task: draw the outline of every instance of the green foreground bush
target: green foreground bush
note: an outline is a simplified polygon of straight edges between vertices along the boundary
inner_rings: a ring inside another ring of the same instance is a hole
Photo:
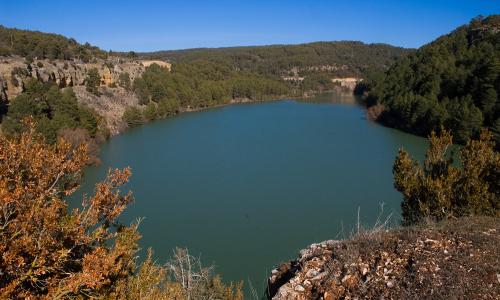
[[[432,132],[429,138],[430,144],[423,167],[404,150],[400,150],[393,167],[395,188],[403,194],[404,198],[402,203],[403,225],[410,225],[420,222],[427,218],[434,220],[439,220],[469,215],[486,215],[499,216],[500,200],[500,153],[495,150],[495,143],[492,135],[488,130],[483,130],[478,140],[469,140],[460,151],[460,166],[454,165],[451,151],[452,139],[450,132],[442,129],[439,135]]]

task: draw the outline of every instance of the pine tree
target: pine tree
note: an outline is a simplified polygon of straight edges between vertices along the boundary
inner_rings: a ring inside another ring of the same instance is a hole
[[[91,93],[98,96],[100,95],[99,91],[99,87],[101,82],[101,78],[97,69],[98,68],[93,68],[88,71],[87,76],[85,80],[86,90]]]

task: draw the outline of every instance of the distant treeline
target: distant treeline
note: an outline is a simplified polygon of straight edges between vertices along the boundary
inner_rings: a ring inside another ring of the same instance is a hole
[[[142,111],[136,108],[129,108],[124,115],[124,119],[129,126],[136,126],[143,122],[161,118],[174,114],[182,108],[198,108],[209,107],[228,103],[234,99],[264,100],[297,93],[293,86],[277,77],[260,75],[245,71],[237,71],[226,65],[208,61],[198,61],[194,62],[173,63],[171,71],[158,65],[154,64],[147,68],[145,72],[141,77],[134,80],[132,87],[139,98],[140,104],[147,105]]]
[[[44,59],[60,59],[65,60],[76,59],[80,59],[86,62],[95,57],[106,58],[108,53],[98,48],[87,43],[83,45],[79,44],[75,39],[69,38],[56,34],[44,33],[37,31],[24,30],[7,28],[0,25],[0,56],[17,55],[25,57],[29,60],[33,58]]]
[[[357,93],[368,93],[367,102],[369,106],[380,105],[384,110],[379,119],[390,126],[426,136],[433,130],[438,130],[443,126],[451,130],[455,141],[461,143],[472,137],[477,137],[482,127],[489,127],[496,134],[496,138],[500,143],[500,104],[499,100],[500,88],[500,15],[493,15],[487,18],[479,17],[472,20],[469,25],[459,27],[451,33],[441,37],[406,57],[400,58],[388,71],[371,76],[357,87]]]
[[[283,75],[293,67],[298,67],[302,75],[313,72],[323,71],[340,76],[354,76],[363,77],[369,72],[376,70],[383,70],[389,67],[395,59],[408,54],[413,50],[382,44],[366,44],[354,41],[341,41],[337,42],[319,42],[296,45],[283,45],[211,48],[204,48],[169,51],[162,51],[138,54],[142,58],[160,59],[181,62],[191,62],[201,60],[229,66],[235,69],[270,76]],[[313,68],[320,66],[328,66],[332,67],[321,70]]]
[[[141,78],[136,79],[132,85],[133,89],[140,99],[141,104],[148,105],[142,111],[137,108],[129,108],[124,115],[124,119],[130,127],[147,121],[168,116],[183,108],[200,108],[224,104],[236,99],[262,100],[286,96],[302,96],[305,92],[333,89],[332,76],[358,76],[363,77],[369,72],[385,70],[394,60],[410,52],[410,50],[381,44],[368,45],[358,42],[320,42],[311,44],[201,49],[195,49],[138,54],[140,58],[167,60],[172,62],[171,72],[154,64],[148,68]],[[285,81],[281,77],[298,76],[304,77],[302,81],[296,80]]]
[[[334,88],[331,78],[348,76],[365,77],[368,73],[385,70],[397,59],[410,53],[412,50],[381,44],[366,44],[359,42],[321,42],[297,45],[283,45],[182,50],[176,51],[161,51],[152,53],[118,52],[106,52],[89,44],[81,45],[74,40],[61,35],[0,27],[0,55],[17,55],[25,57],[28,62],[36,59],[79,59],[87,62],[96,58],[106,59],[110,55],[139,59],[143,58],[166,60],[172,61],[171,72],[157,65],[150,66],[141,77],[131,82],[129,74],[120,74],[119,85],[136,93],[143,107],[139,108],[129,108],[125,113],[124,118],[130,127],[149,120],[166,117],[184,109],[193,109],[224,104],[237,99],[262,100],[287,96],[302,96],[304,92],[328,90]],[[9,122],[19,123],[24,113],[16,113],[11,110],[19,108],[14,105],[7,114],[6,131],[16,132],[16,126],[9,127]],[[89,74],[86,83],[88,91],[99,96],[99,81],[98,74]],[[55,137],[54,132],[68,126],[68,122],[61,122],[57,118],[45,135],[52,142]],[[54,117],[51,110],[41,109],[49,121]],[[30,113],[35,107],[23,107],[20,111]],[[36,101],[43,100],[44,95],[38,95]],[[284,77],[293,77],[285,81]]]

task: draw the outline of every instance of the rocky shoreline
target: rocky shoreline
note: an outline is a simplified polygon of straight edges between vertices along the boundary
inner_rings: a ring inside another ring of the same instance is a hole
[[[496,299],[500,293],[500,219],[489,217],[469,217],[425,226],[361,233],[347,240],[331,240],[311,245],[300,252],[297,259],[283,264],[273,270],[268,280],[267,298],[276,300],[297,299],[424,299]]]

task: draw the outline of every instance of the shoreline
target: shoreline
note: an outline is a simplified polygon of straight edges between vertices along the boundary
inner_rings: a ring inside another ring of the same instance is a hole
[[[215,108],[219,108],[228,106],[233,105],[253,103],[275,102],[290,99],[308,99],[323,93],[332,93],[330,92],[347,93],[351,94],[354,92],[350,90],[329,89],[331,90],[317,91],[312,91],[304,92],[301,96],[293,95],[282,95],[277,97],[266,99],[259,99],[255,100],[248,98],[238,98],[229,100],[229,102],[210,106],[192,108],[188,107],[181,107],[178,112],[172,115],[162,118],[150,121],[145,122],[137,127],[143,126],[149,123],[156,121],[165,120],[171,117],[186,113],[197,112],[203,111]],[[126,127],[124,131],[121,131],[114,135],[111,135],[110,138],[120,135],[135,127]]]
[[[278,97],[266,99],[261,99],[255,100],[248,98],[238,98],[229,100],[229,102],[210,106],[192,108],[188,107],[181,107],[177,113],[158,119],[144,122],[144,123],[136,127],[144,126],[145,125],[157,121],[165,120],[172,117],[186,113],[197,112],[203,111],[215,108],[219,108],[228,106],[233,105],[253,103],[259,103],[280,101],[288,99],[304,99],[311,98],[317,95],[322,93],[335,92],[341,92],[334,89],[332,90],[318,91],[314,91],[305,93],[301,96],[287,95],[282,95]],[[126,127],[124,131],[120,131],[116,134],[110,136],[107,140],[124,133],[135,127]]]

